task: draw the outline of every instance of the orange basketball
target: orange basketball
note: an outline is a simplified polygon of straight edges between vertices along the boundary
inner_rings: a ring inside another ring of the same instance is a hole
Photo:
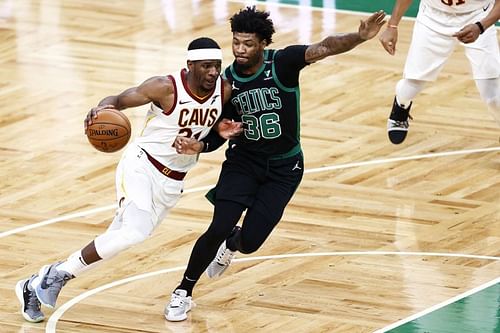
[[[113,109],[104,109],[97,112],[97,117],[87,129],[87,137],[89,141],[97,150],[108,153],[115,152],[123,148],[129,141],[131,134],[131,126],[129,121],[125,114],[120,111]]]

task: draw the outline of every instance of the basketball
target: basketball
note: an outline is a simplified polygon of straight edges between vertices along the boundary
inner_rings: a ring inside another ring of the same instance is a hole
[[[110,153],[115,152],[123,148],[129,141],[131,134],[131,126],[129,121],[125,114],[115,109],[104,109],[97,112],[97,117],[87,129],[87,137],[92,146],[98,150],[103,152]]]

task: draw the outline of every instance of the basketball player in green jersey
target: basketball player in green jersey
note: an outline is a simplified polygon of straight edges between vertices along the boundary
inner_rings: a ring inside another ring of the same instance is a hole
[[[192,305],[191,299],[193,287],[205,270],[210,277],[220,276],[228,266],[236,251],[247,254],[254,252],[260,247],[280,220],[285,208],[303,177],[303,158],[299,137],[300,122],[299,73],[305,66],[332,55],[343,53],[374,37],[384,23],[385,13],[381,10],[362,21],[357,32],[330,36],[318,43],[310,45],[294,45],[278,50],[265,49],[271,43],[274,27],[268,12],[259,11],[254,7],[248,7],[234,14],[230,20],[233,34],[232,47],[235,61],[223,74],[232,84],[231,102],[226,104],[224,117],[243,122],[245,129],[243,134],[230,142],[215,191],[209,193],[215,206],[212,222],[208,229],[197,241],[194,247],[181,283],[174,291],[172,298],[165,310],[166,319],[170,321],[184,321]],[[181,153],[195,153],[214,150],[224,142],[209,134],[206,140],[197,141],[179,137],[176,141],[177,151]],[[246,213],[241,228],[235,227],[245,209]]]

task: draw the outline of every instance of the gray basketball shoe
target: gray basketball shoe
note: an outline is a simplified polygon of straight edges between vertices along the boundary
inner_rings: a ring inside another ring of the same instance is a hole
[[[45,319],[44,315],[40,309],[40,302],[37,297],[35,291],[31,288],[31,284],[32,280],[37,276],[33,275],[30,279],[24,279],[17,282],[15,289],[16,294],[21,304],[21,312],[26,321],[33,322],[40,322]]]
[[[195,304],[192,300],[192,296],[187,296],[187,291],[180,289],[176,289],[172,294],[170,303],[166,306],[164,312],[165,318],[169,321],[182,321],[187,319],[187,314]]]
[[[40,269],[39,276],[41,281],[35,289],[36,295],[42,304],[51,308],[54,308],[56,303],[57,298],[62,288],[73,276],[65,271],[60,271],[55,268],[59,263],[44,266]]]
[[[223,241],[219,248],[216,256],[206,269],[206,272],[209,278],[216,278],[223,274],[226,269],[228,268],[232,261],[235,257],[236,252],[229,250],[226,245],[226,241]]]

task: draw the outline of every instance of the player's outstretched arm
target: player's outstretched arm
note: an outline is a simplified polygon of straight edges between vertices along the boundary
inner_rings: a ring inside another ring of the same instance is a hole
[[[309,63],[315,62],[329,56],[346,52],[350,50],[365,41],[373,38],[379,31],[382,26],[385,22],[384,19],[386,14],[382,11],[377,11],[365,20],[361,20],[358,32],[341,34],[330,36],[321,41],[321,42],[310,45],[306,50],[305,55],[305,61]]]
[[[173,85],[169,78],[164,76],[156,76],[148,79],[136,87],[129,88],[117,95],[108,96],[101,100],[97,106],[92,108],[88,113],[84,121],[85,129],[92,124],[92,120],[97,118],[99,110],[110,108],[121,110],[146,104],[152,102],[156,102],[166,110],[172,106],[174,98],[174,90]]]
[[[379,40],[384,48],[389,54],[394,55],[396,51],[396,47],[398,36],[398,31],[397,31],[399,23],[404,14],[412,3],[412,0],[397,0],[393,8],[392,13],[385,30],[379,35]]]
[[[238,136],[242,133],[243,129],[243,124],[240,122],[236,122],[230,119],[222,118],[224,119],[221,119],[215,124],[213,128],[222,138],[227,139],[225,140],[234,138]]]

